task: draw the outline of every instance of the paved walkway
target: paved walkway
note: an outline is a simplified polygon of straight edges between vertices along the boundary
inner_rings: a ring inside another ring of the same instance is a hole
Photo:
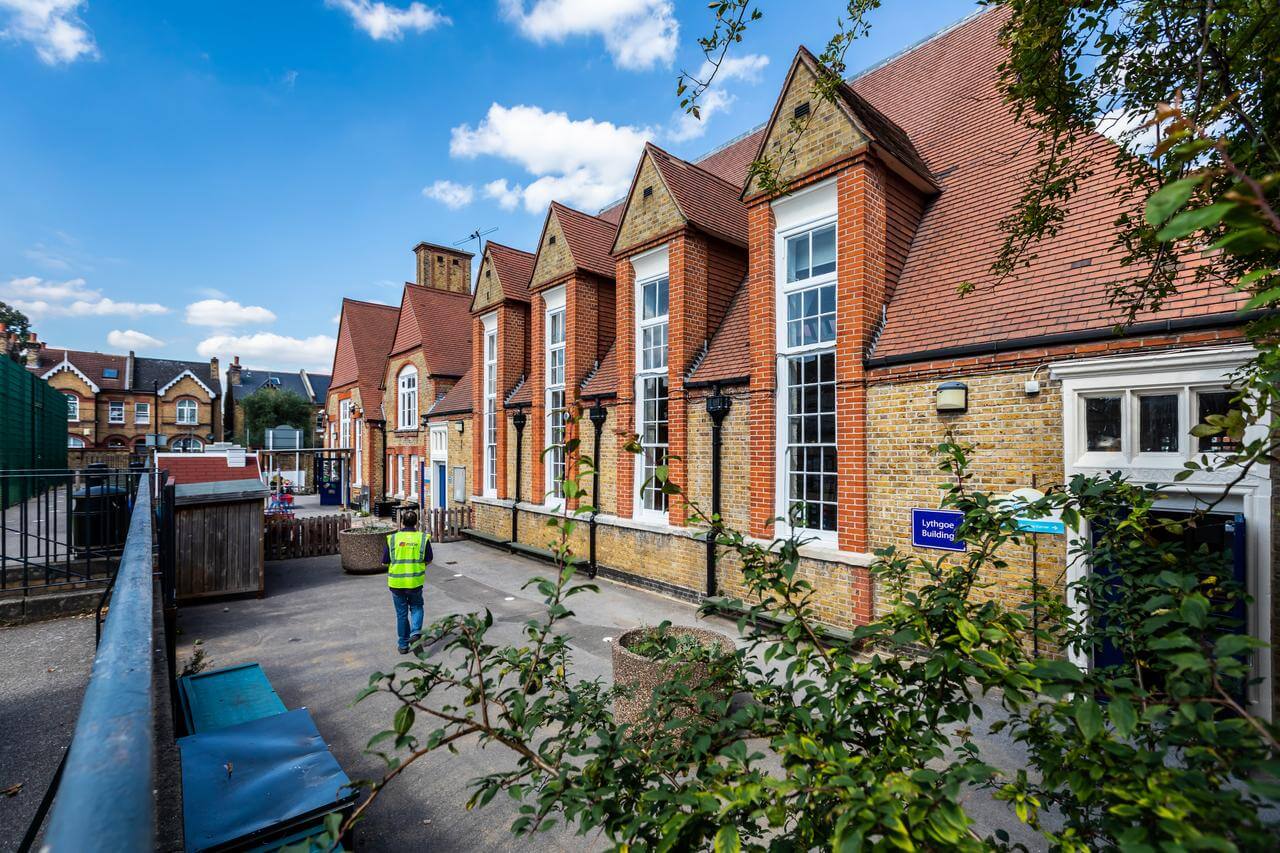
[[[22,785],[15,796],[0,795],[0,851],[15,850],[49,784],[73,733],[94,655],[94,620],[90,615],[0,629],[0,790]]]
[[[259,661],[288,708],[308,707],[342,767],[354,778],[379,778],[384,765],[362,752],[369,737],[388,726],[396,703],[378,696],[352,707],[351,700],[374,670],[389,670],[398,660],[392,607],[383,576],[357,577],[343,574],[337,556],[267,564],[267,598],[185,607],[180,614],[179,666],[188,658],[199,639],[212,667]],[[485,808],[467,812],[468,781],[507,764],[508,758],[498,747],[481,752],[465,740],[459,743],[459,754],[425,757],[393,784],[370,810],[359,840],[364,850],[430,849],[434,851],[512,850],[531,851],[593,850],[603,846],[559,828],[522,841],[507,832],[517,808],[506,796],[496,798]],[[495,616],[494,641],[521,642],[523,622],[540,611],[536,593],[520,588],[529,577],[551,571],[548,565],[468,542],[438,545],[427,583],[428,620],[446,613],[490,609]],[[601,579],[601,594],[572,600],[578,614],[569,624],[577,676],[611,678],[610,646],[606,641],[630,627],[669,620],[676,624],[699,624],[695,607]],[[969,799],[970,813],[982,824],[1012,828],[1017,822],[1003,805],[976,791]],[[984,758],[1005,768],[1023,765],[1021,751],[1006,739],[983,736]],[[1017,832],[1014,839],[1034,848],[1042,846],[1031,832]],[[734,635],[734,624],[713,618],[710,626]],[[988,721],[1000,713],[990,702]]]

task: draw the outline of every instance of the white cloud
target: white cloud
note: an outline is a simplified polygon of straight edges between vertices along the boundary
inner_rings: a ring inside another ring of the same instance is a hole
[[[513,208],[517,196],[529,212],[538,212],[552,199],[589,209],[601,207],[623,194],[628,187],[636,161],[652,130],[591,119],[573,120],[564,112],[548,112],[534,106],[507,107],[494,103],[478,126],[462,125],[452,129],[450,152],[455,157],[472,158],[484,155],[494,156],[518,164],[536,178],[527,187],[496,180],[484,186],[485,195]]]
[[[156,303],[119,302],[102,295],[100,291],[87,286],[83,277],[57,282],[33,276],[12,279],[0,288],[0,297],[33,318],[99,316],[139,316],[165,314],[170,309]]]
[[[714,76],[711,84],[700,96],[698,104],[700,116],[696,117],[687,113],[678,113],[665,135],[669,139],[678,143],[701,137],[705,134],[708,122],[714,115],[725,112],[736,101],[736,96],[725,89],[726,84],[736,81],[751,83],[759,82],[763,70],[769,63],[769,57],[758,54],[747,54],[739,56],[728,56],[722,62],[717,72],[709,61],[705,61],[696,76],[698,80],[706,80]]]
[[[193,292],[210,299],[225,299],[227,294],[219,289],[211,287],[196,287]]]
[[[450,24],[451,20],[437,10],[426,6],[420,2],[412,2],[405,8],[391,6],[379,0],[326,0],[326,5],[346,12],[352,19],[356,27],[362,30],[375,40],[400,40],[406,31],[423,33],[442,25]]]
[[[471,186],[459,184],[448,180],[438,180],[422,189],[423,196],[438,201],[451,209],[457,209],[467,206],[474,200],[474,190]]]
[[[248,324],[261,324],[274,322],[277,316],[266,308],[259,306],[246,306],[231,300],[207,299],[189,304],[186,309],[185,321],[191,325],[215,327],[229,327]]]
[[[497,201],[500,207],[505,210],[514,210],[519,204],[521,200],[521,187],[512,187],[506,179],[498,179],[484,184],[483,191],[486,197]]]
[[[617,67],[630,70],[644,70],[659,65],[670,65],[676,53],[679,28],[671,0],[534,0],[530,5],[523,0],[502,0],[502,11],[524,36],[538,43],[561,42],[572,36],[599,35]]]
[[[152,349],[164,346],[165,342],[139,331],[131,330],[113,330],[107,334],[107,344],[114,349],[132,350]]]
[[[197,344],[197,353],[205,358],[217,356],[223,364],[230,364],[232,357],[239,356],[244,367],[260,369],[305,369],[325,373],[331,365],[336,342],[335,338],[327,335],[316,335],[305,338],[296,338],[267,332],[243,336],[213,335]]]
[[[82,58],[97,58],[98,50],[91,33],[78,14],[80,8],[87,5],[86,0],[0,0],[0,12],[8,12],[7,20],[0,32],[0,37],[32,44],[41,60],[49,65],[68,64]]]

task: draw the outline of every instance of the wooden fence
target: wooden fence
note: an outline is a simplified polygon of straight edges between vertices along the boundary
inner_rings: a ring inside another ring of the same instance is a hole
[[[465,538],[461,531],[473,526],[473,509],[469,506],[447,509],[434,509],[426,510],[421,526],[423,530],[431,535],[432,541],[439,542],[457,541]]]
[[[265,557],[269,560],[278,560],[339,554],[339,532],[351,528],[351,515],[344,513],[331,515],[296,518],[267,517],[264,540]]]

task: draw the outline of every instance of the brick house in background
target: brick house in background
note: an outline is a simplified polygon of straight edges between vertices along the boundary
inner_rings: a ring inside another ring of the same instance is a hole
[[[1210,283],[1190,286],[1117,333],[1123,315],[1109,303],[1108,281],[1138,274],[1121,266],[1111,227],[1123,205],[1109,140],[1093,139],[1095,163],[1057,237],[1040,243],[1030,266],[997,283],[989,269],[1001,241],[1000,220],[1012,209],[1036,157],[1035,139],[1011,116],[998,91],[1000,9],[972,16],[837,88],[834,103],[813,96],[818,60],[801,47],[765,125],[694,163],[647,145],[626,198],[595,217],[552,203],[530,273],[528,315],[518,287],[493,287],[474,303],[472,424],[487,439],[472,448],[474,525],[485,538],[506,541],[516,499],[521,547],[547,547],[546,515],[558,509],[560,410],[599,405],[605,410],[596,554],[602,575],[695,600],[709,590],[739,593],[738,567],[724,554],[709,570],[706,545],[687,507],[646,488],[646,474],[664,462],[699,507],[711,507],[712,396],[722,414],[722,513],[726,522],[766,542],[795,528],[807,538],[799,571],[814,587],[819,615],[834,626],[865,623],[886,606],[867,572],[877,547],[912,547],[912,509],[937,507],[939,477],[932,449],[949,434],[978,446],[972,486],[999,493],[1117,469],[1139,480],[1168,484],[1186,459],[1223,448],[1188,434],[1191,426],[1227,405],[1229,373],[1250,356],[1242,335],[1241,295]],[[1266,643],[1277,615],[1270,591],[1275,519],[1270,471],[1256,469],[1233,485],[1219,512],[1240,577],[1255,598],[1248,629]],[[1037,548],[1013,549],[992,593],[1016,601],[1032,576],[1058,586],[1081,566],[1067,563],[1067,536],[1042,535]],[[1180,513],[1225,487],[1222,476],[1197,475],[1169,490],[1161,511]],[[748,165],[760,155],[775,159],[788,190],[768,194],[748,179]],[[511,474],[515,437],[510,416],[529,409],[520,495]],[[1255,703],[1269,715],[1273,697],[1272,654],[1257,655]],[[583,417],[581,453],[594,453],[594,429]],[[587,556],[587,525],[578,526],[573,549]],[[645,451],[639,458],[620,449],[635,434]],[[795,145],[787,130],[797,120],[808,128]],[[505,286],[497,254],[483,260]],[[517,329],[527,315],[527,351]]]
[[[311,373],[305,370],[291,371],[274,371],[243,368],[236,356],[232,364],[227,366],[224,406],[224,431],[230,440],[237,440],[244,429],[244,415],[243,404],[246,397],[260,390],[276,390],[294,393],[308,401],[313,409],[312,427],[315,431],[313,442],[318,447],[323,445],[327,420],[325,416],[330,376],[325,374]]]
[[[155,443],[154,436],[159,435],[161,445],[172,450],[194,452],[223,439],[222,408],[222,385],[217,358],[205,362],[139,357],[132,352],[122,355],[55,348],[33,338],[26,348],[26,367],[63,393],[68,405],[68,448],[138,450]]]
[[[328,424],[324,440],[324,447],[352,450],[348,503],[357,504],[365,490],[375,498],[383,494],[385,438],[382,433],[383,417],[381,383],[387,355],[393,342],[399,313],[396,307],[344,298],[340,314],[339,328],[326,406]]]
[[[430,455],[425,417],[429,409],[465,375],[471,364],[471,323],[468,312],[471,301],[471,253],[422,242],[415,248],[419,280],[404,285],[393,341],[388,352],[381,381],[383,411],[385,418],[385,496],[400,499],[419,500],[426,461]]]
[[[454,509],[467,505],[473,487],[471,478],[478,469],[473,466],[473,445],[479,432],[471,423],[473,410],[473,370],[469,370],[448,392],[431,406],[427,413],[428,423],[426,449],[422,462],[422,487],[421,506],[434,509]]]

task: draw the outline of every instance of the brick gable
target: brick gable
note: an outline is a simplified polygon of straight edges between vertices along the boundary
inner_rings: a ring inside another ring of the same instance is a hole
[[[530,288],[536,290],[549,284],[572,272],[575,267],[574,259],[555,208],[549,210],[541,236],[531,277]]]
[[[686,220],[665,182],[655,162],[656,149],[646,146],[627,198],[613,249],[616,254],[622,254],[682,227]]]

